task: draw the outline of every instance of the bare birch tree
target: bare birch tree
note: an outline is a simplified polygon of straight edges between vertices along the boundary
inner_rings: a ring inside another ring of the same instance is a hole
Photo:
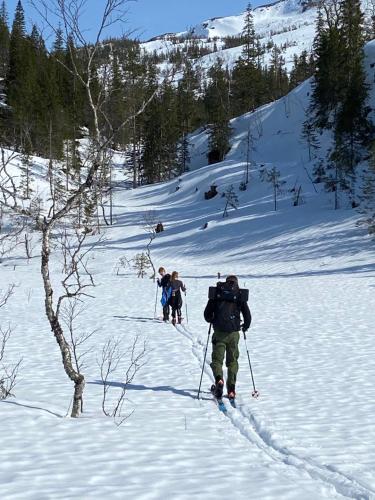
[[[73,53],[72,44],[66,43],[70,53],[70,67],[59,61],[77,80],[84,87],[91,112],[92,125],[90,154],[84,163],[85,172],[81,181],[70,191],[70,195],[58,209],[53,208],[43,220],[42,227],[42,254],[41,271],[45,294],[45,311],[52,330],[60,349],[64,368],[69,378],[74,384],[74,391],[71,417],[78,417],[80,413],[85,382],[84,376],[75,366],[72,355],[72,350],[65,336],[59,316],[59,312],[63,298],[72,298],[83,292],[79,285],[74,291],[66,287],[64,296],[54,301],[54,290],[50,273],[51,241],[51,236],[57,225],[79,207],[80,202],[88,192],[93,189],[102,169],[106,154],[115,134],[130,123],[137,116],[141,114],[154,97],[156,90],[140,107],[133,116],[125,118],[123,122],[115,129],[111,126],[110,119],[104,114],[103,107],[105,100],[105,84],[100,86],[99,92],[95,92],[95,62],[105,34],[107,29],[126,18],[126,6],[130,0],[104,0],[101,16],[98,15],[98,28],[93,42],[87,41],[81,22],[85,8],[89,8],[87,0],[31,0],[31,3],[51,29],[56,33],[56,21],[62,26],[65,42],[72,39],[84,57],[80,58],[79,66]],[[103,120],[105,122],[106,136],[100,126]],[[73,273],[75,278],[79,280],[78,275]]]
[[[156,270],[151,257],[151,247],[152,243],[156,237],[156,226],[158,221],[158,217],[156,211],[149,211],[144,214],[143,219],[143,229],[147,232],[149,236],[149,240],[146,246],[146,254],[148,258],[148,261],[151,266],[153,270],[153,274],[151,277],[151,279],[155,280],[156,274]]]
[[[17,382],[17,376],[22,360],[22,358],[12,365],[6,360],[6,347],[11,335],[12,331],[11,327],[9,326],[4,330],[0,325],[0,400],[1,400],[13,395],[12,392]],[[16,286],[12,283],[4,292],[0,289],[0,308],[4,307],[13,294]]]

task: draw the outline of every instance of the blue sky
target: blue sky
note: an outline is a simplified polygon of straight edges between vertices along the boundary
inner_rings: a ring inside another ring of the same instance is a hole
[[[127,4],[128,11],[128,23],[122,27],[118,26],[111,34],[117,36],[128,30],[135,30],[138,37],[144,40],[166,32],[182,31],[211,17],[234,15],[243,12],[248,4],[248,0],[139,0],[135,1],[131,0]],[[83,20],[87,29],[95,25],[100,9],[105,0],[86,0],[86,11]],[[29,26],[31,21],[37,20],[35,13],[29,6],[28,0],[21,0],[26,13]],[[11,23],[13,19],[14,10],[18,0],[6,0]],[[252,2],[253,7],[270,1],[257,0]]]

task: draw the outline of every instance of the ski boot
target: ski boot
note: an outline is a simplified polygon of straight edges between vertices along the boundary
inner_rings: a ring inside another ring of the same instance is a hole
[[[222,399],[223,393],[224,381],[220,378],[219,378],[214,385],[211,386],[211,391],[213,395],[216,399]]]
[[[227,388],[227,392],[228,392],[227,396],[229,400],[234,400],[236,396],[235,387],[235,385],[229,385]]]

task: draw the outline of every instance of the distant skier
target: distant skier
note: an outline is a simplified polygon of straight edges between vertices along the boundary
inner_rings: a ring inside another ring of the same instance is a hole
[[[177,271],[173,271],[171,277],[171,281],[170,283],[172,288],[171,292],[171,296],[169,302],[172,309],[172,324],[175,325],[176,323],[176,312],[177,314],[177,318],[179,325],[181,322],[181,318],[182,316],[181,311],[182,305],[182,301],[181,290],[186,293],[186,288],[182,281],[178,279],[179,275]]]
[[[170,283],[171,277],[166,271],[164,267],[160,267],[158,271],[161,277],[157,279],[158,286],[162,288],[162,292],[161,303],[163,307],[163,319],[165,322],[169,321],[169,316],[170,310],[169,301],[171,294],[171,287]]]
[[[215,298],[210,298],[206,306],[204,313],[205,320],[213,325],[214,333],[212,339],[212,358],[211,367],[215,380],[215,385],[214,394],[216,398],[221,399],[223,394],[224,381],[223,376],[223,365],[224,357],[226,354],[226,365],[228,370],[227,381],[228,398],[234,399],[236,394],[235,389],[236,379],[238,371],[238,365],[239,351],[238,347],[239,341],[239,331],[241,327],[241,312],[243,316],[243,322],[242,331],[247,331],[251,323],[251,313],[246,300],[242,300],[237,277],[233,275],[229,275],[226,279],[225,283],[218,283],[217,291],[213,288],[215,292]]]

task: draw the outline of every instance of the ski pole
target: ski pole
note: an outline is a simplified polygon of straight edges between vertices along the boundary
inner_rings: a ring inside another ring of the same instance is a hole
[[[257,398],[259,397],[260,393],[256,390],[255,385],[252,368],[250,358],[249,352],[247,344],[247,339],[245,331],[243,331],[243,332],[245,343],[247,354],[249,365],[251,376],[253,387],[252,397]]]
[[[197,399],[199,400],[200,393],[202,381],[205,364],[208,347],[209,340],[211,331],[212,323],[210,323],[208,334],[207,342],[205,350],[204,358],[201,375],[200,382],[199,386]]]
[[[158,291],[159,287],[157,283],[156,294],[155,301],[154,314],[154,318],[156,318],[156,311],[157,305]]]
[[[188,313],[187,302],[186,295],[186,291],[184,292],[185,294],[185,303],[186,319],[186,323],[188,323]]]

